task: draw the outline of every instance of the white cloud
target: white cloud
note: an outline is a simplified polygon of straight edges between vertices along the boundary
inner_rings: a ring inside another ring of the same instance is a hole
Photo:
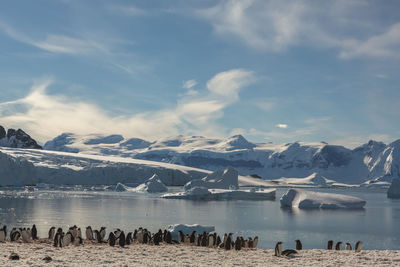
[[[188,80],[184,82],[182,87],[186,89],[190,89],[197,85],[197,84],[196,80]]]
[[[348,39],[343,42],[343,50],[340,54],[340,57],[345,59],[362,56],[367,57],[378,57],[382,58],[393,57],[400,57],[399,53],[400,47],[400,23],[398,23],[393,25],[385,32],[381,34],[372,36],[365,41],[354,39]]]
[[[53,34],[49,34],[42,40],[37,40],[15,30],[8,25],[0,22],[0,29],[7,35],[17,41],[28,44],[48,52],[54,53],[71,54],[85,54],[89,53],[93,51],[106,50],[106,49],[103,45],[93,41],[75,38],[69,36]]]
[[[127,6],[111,5],[113,6],[108,6],[108,9],[111,11],[120,15],[120,14],[128,16],[135,16],[133,17],[147,15],[147,13],[145,10],[132,5]]]
[[[358,1],[325,1],[313,2],[309,1],[251,0],[229,0],[220,2],[209,8],[195,10],[195,14],[212,25],[214,32],[219,36],[230,39],[234,38],[238,39],[250,47],[259,50],[266,50],[276,52],[282,51],[290,47],[299,46],[307,46],[338,49],[338,56],[343,59],[358,57],[374,57],[378,58],[391,56],[398,57],[400,46],[400,24],[387,25],[377,18],[371,18],[369,13],[372,8],[368,2]]]
[[[63,132],[71,132],[83,134],[96,133],[102,133],[106,134],[119,133],[127,137],[138,137],[151,139],[180,134],[200,134],[212,136],[225,136],[225,128],[218,124],[218,119],[222,117],[224,108],[235,102],[231,96],[225,97],[214,93],[220,89],[234,86],[234,91],[237,95],[239,90],[250,84],[255,79],[250,72],[243,70],[233,70],[217,74],[208,82],[212,84],[211,89],[201,96],[194,96],[186,95],[178,99],[176,106],[167,109],[157,110],[130,115],[112,116],[97,105],[61,95],[51,95],[46,91],[52,81],[48,79],[34,84],[30,93],[24,98],[9,102],[0,103],[0,124],[7,127],[22,128],[40,141],[45,141]],[[214,83],[215,79],[219,81]]]
[[[278,128],[284,129],[288,128],[288,125],[286,124],[276,124],[278,125],[274,125]]]

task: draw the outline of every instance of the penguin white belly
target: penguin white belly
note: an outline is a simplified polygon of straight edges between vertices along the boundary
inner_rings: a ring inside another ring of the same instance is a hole
[[[29,233],[25,230],[23,231],[22,232],[22,239],[24,243],[29,243],[30,241],[30,237]]]
[[[5,233],[2,229],[0,232],[0,242],[5,242]]]

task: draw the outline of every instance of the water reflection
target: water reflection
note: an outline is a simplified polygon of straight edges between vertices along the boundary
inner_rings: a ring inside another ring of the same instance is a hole
[[[398,226],[400,222],[400,201],[387,200],[385,192],[381,191],[371,192],[359,190],[343,190],[335,189],[335,193],[341,193],[357,196],[367,200],[367,204],[364,209],[350,210],[315,210],[281,209],[279,201],[211,201],[207,202],[166,199],[162,199],[157,195],[150,195],[101,191],[93,191],[89,188],[71,188],[65,187],[60,190],[38,190],[10,189],[2,191],[0,199],[0,222],[6,224],[10,227],[31,227],[35,222],[40,236],[46,236],[50,226],[61,226],[65,228],[75,224],[85,228],[89,224],[95,229],[105,225],[109,231],[119,227],[130,231],[140,226],[145,226],[153,231],[171,224],[179,223],[213,225],[219,233],[230,232],[246,236],[259,236],[261,247],[272,248],[277,240],[284,241],[286,247],[294,247],[294,239],[302,240],[304,248],[325,248],[327,240],[331,240],[353,243],[362,239],[367,249],[400,249],[400,230]],[[277,196],[283,194],[285,190],[278,189]]]

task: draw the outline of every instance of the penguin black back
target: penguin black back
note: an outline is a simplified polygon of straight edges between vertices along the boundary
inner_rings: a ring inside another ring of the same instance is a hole
[[[110,232],[108,240],[109,245],[111,246],[115,246],[115,240],[116,242],[115,237],[115,236],[113,232]]]
[[[171,232],[167,231],[166,236],[166,243],[168,244],[172,244],[172,239]]]
[[[333,240],[329,240],[327,244],[327,248],[328,250],[332,250],[333,248]]]
[[[302,250],[302,244],[300,240],[295,240],[296,244],[296,250]]]
[[[38,239],[37,234],[37,230],[35,224],[33,224],[31,231],[32,238],[33,240],[37,240]]]
[[[241,242],[242,244],[240,237],[237,237],[235,243],[235,250],[241,250]]]
[[[341,250],[341,248],[342,242],[337,242],[335,248],[335,250]]]
[[[363,244],[362,241],[357,241],[355,245],[355,252],[360,252],[362,249]]]
[[[119,236],[119,245],[120,247],[124,247],[125,245],[125,238],[126,240],[125,236],[124,231],[122,231]]]

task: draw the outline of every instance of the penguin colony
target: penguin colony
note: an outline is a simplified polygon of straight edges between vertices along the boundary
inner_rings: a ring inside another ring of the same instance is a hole
[[[157,233],[152,233],[145,228],[140,227],[132,232],[125,233],[123,230],[118,229],[108,234],[108,238],[106,238],[106,227],[102,227],[94,230],[89,226],[85,230],[86,236],[86,240],[95,243],[103,244],[107,243],[111,246],[115,246],[124,247],[135,243],[139,244],[158,245],[162,243],[167,244],[179,244],[215,248],[219,248],[227,250],[236,250],[256,248],[258,243],[258,237],[245,239],[241,236],[234,241],[232,233],[224,234],[223,239],[216,233],[210,233],[204,232],[197,235],[195,230],[190,234],[185,234],[181,231],[178,232],[178,240],[173,239],[170,231],[159,229]],[[51,227],[48,232],[47,242],[51,242],[54,247],[65,247],[71,245],[78,246],[84,244],[81,229],[75,225],[64,232],[62,228]],[[38,239],[36,226],[33,224],[32,229],[28,228],[13,228],[10,233],[9,241],[14,242],[20,240],[24,243],[29,243]],[[0,242],[5,242],[7,239],[7,227],[3,226],[0,230]]]
[[[293,255],[298,253],[298,251],[302,250],[302,244],[300,240],[295,240],[296,244],[296,249],[289,249],[283,250],[282,242],[278,241],[275,246],[275,256],[279,257],[284,256],[293,256]],[[362,241],[357,241],[355,245],[355,252],[360,252],[362,249],[362,245],[363,245]],[[329,240],[327,244],[327,250],[333,250],[333,246],[334,242],[333,240]],[[342,246],[342,242],[340,241],[338,242],[337,242],[335,246],[335,250],[341,250]],[[350,243],[346,243],[345,250],[352,250],[352,247]]]
[[[185,235],[182,231],[178,231],[178,240],[172,239],[171,231],[159,229],[157,233],[152,233],[145,228],[140,227],[132,232],[126,233],[119,229],[109,233],[107,240],[106,237],[106,227],[102,227],[93,231],[90,225],[85,230],[87,240],[91,242],[102,244],[108,243],[111,246],[116,246],[123,247],[133,244],[137,244],[160,245],[161,243],[168,244],[179,244],[215,248],[219,248],[227,250],[236,250],[256,248],[258,244],[258,237],[245,239],[241,236],[237,236],[235,240],[232,233],[227,234],[225,233],[222,239],[217,233],[209,233],[205,232],[197,235],[195,230],[190,234]],[[54,247],[63,247],[71,245],[79,246],[83,244],[82,229],[75,225],[69,228],[65,233],[62,228],[51,227],[48,232],[48,236],[47,240],[52,243]],[[34,240],[38,240],[37,230],[35,224],[30,228],[13,228],[10,232],[9,239],[12,243],[21,240],[25,243],[29,243]],[[302,249],[302,244],[300,240],[295,240],[296,244],[296,249],[289,249],[283,250],[282,241],[277,242],[275,246],[275,256],[279,257],[284,256],[292,256]],[[7,238],[7,227],[3,226],[0,230],[0,242],[6,242]],[[363,243],[359,240],[355,245],[355,252],[361,252]],[[327,250],[333,250],[334,240],[329,240],[327,244]],[[338,241],[335,246],[335,250],[342,250],[342,242]],[[345,250],[352,250],[351,243],[346,243]]]

